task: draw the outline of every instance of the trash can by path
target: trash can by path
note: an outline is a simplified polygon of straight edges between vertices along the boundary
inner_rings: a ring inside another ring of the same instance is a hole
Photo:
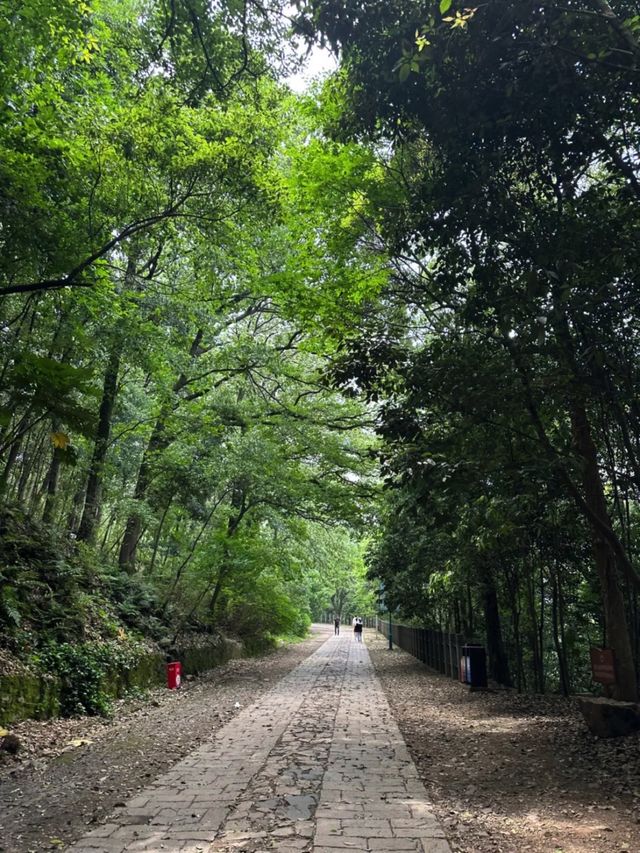
[[[475,644],[465,644],[462,649],[462,657],[460,665],[460,680],[464,683],[469,684],[471,690],[481,690],[487,688],[487,676],[486,651],[483,646]]]
[[[170,689],[179,689],[181,685],[181,664],[178,660],[167,664],[167,687]]]

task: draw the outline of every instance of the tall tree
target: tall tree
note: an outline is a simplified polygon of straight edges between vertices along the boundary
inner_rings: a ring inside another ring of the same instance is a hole
[[[614,647],[618,666],[617,698],[636,699],[637,685],[624,602],[624,583],[636,587],[639,578],[606,503],[607,479],[604,446],[598,446],[595,420],[599,405],[616,413],[620,465],[632,471],[635,456],[619,401],[633,405],[637,386],[634,362],[613,343],[616,337],[633,335],[636,305],[637,242],[629,238],[638,223],[637,156],[640,139],[635,106],[638,94],[637,17],[632,3],[533,6],[496,0],[476,9],[445,1],[437,10],[414,1],[346,7],[319,0],[310,4],[314,25],[343,56],[343,70],[333,85],[332,130],[343,138],[365,134],[390,146],[384,157],[404,199],[392,208],[378,204],[377,221],[392,253],[406,260],[405,273],[423,293],[422,306],[453,312],[463,329],[498,341],[513,362],[523,407],[537,436],[540,451],[590,527],[608,641]],[[573,446],[566,445],[566,426],[572,430]]]

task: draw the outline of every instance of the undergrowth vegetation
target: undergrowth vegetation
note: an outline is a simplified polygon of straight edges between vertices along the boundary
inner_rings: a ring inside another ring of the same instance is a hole
[[[5,504],[0,511],[0,632],[1,640],[0,680],[4,669],[11,671],[11,662],[19,664],[23,672],[44,677],[53,676],[59,683],[59,710],[62,715],[92,714],[110,715],[114,696],[138,688],[127,676],[146,660],[180,655],[180,649],[218,644],[222,635],[236,636],[250,655],[275,647],[284,637],[290,641],[306,636],[311,619],[309,591],[297,589],[298,601],[276,569],[266,569],[256,581],[222,591],[215,625],[193,609],[185,610],[186,598],[167,599],[167,589],[154,584],[142,574],[126,574],[89,544],[78,542],[37,521],[15,504]],[[314,594],[327,606],[330,587]]]

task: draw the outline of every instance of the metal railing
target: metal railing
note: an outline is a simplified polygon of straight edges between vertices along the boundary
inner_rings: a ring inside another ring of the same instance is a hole
[[[464,635],[428,629],[412,627],[391,622],[391,634],[392,640],[397,646],[423,662],[428,666],[458,681],[462,648],[466,641]],[[385,636],[389,637],[389,622],[377,617],[376,624],[377,630]]]

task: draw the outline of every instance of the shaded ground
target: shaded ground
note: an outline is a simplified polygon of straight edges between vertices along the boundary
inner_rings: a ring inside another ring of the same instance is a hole
[[[640,737],[600,741],[590,736],[574,703],[555,697],[528,697],[509,692],[479,694],[434,673],[402,651],[387,652],[385,639],[367,630],[366,640],[376,669],[439,818],[456,853],[640,853]],[[214,671],[179,694],[163,690],[154,691],[147,702],[123,704],[112,722],[87,719],[21,724],[13,728],[26,745],[20,761],[7,757],[0,765],[0,850],[4,853],[26,853],[57,849],[99,823],[112,809],[166,771],[301,662],[326,638],[329,628],[311,639],[261,658],[233,662]]]
[[[365,645],[354,641],[349,631],[338,637],[332,637],[277,684],[222,727],[216,735],[135,796],[70,848],[69,853],[132,853],[143,850],[155,853],[276,853],[335,853],[339,850],[378,853],[451,853],[428,799],[372,665]]]
[[[470,693],[466,687],[433,672],[401,650],[388,651],[384,638],[367,630],[366,641],[377,672],[413,758],[454,851],[467,853],[616,853],[640,851],[640,737],[600,741],[591,736],[573,703],[560,697],[520,696],[508,690],[497,693]]]
[[[121,704],[113,721],[87,719],[21,723],[11,728],[25,744],[20,760],[7,758],[0,765],[0,852],[5,853],[29,853],[62,848],[98,823],[118,805],[166,771],[181,758],[213,735],[215,731],[299,664],[324,641],[332,630],[324,626],[309,639],[260,658],[233,661],[208,673],[204,678],[188,683],[180,692],[153,690],[147,700]]]

